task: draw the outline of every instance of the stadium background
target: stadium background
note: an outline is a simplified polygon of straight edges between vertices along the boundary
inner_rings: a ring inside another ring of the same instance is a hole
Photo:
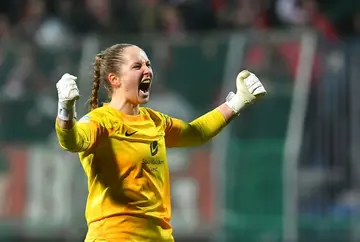
[[[146,50],[154,65],[155,80],[150,107],[188,121],[221,103],[229,91],[234,89],[234,78],[239,70],[246,68],[257,74],[266,86],[269,94],[264,100],[248,109],[217,138],[212,143],[193,149],[169,150],[169,163],[172,174],[173,226],[177,241],[312,242],[347,242],[360,241],[359,218],[360,192],[360,153],[360,104],[358,94],[360,90],[360,1],[349,0],[112,0],[13,0],[0,2],[0,241],[82,241],[85,232],[84,207],[87,192],[85,178],[76,155],[66,153],[59,149],[54,132],[57,103],[55,84],[63,73],[68,72],[78,76],[82,97],[77,106],[79,116],[84,115],[91,86],[91,65],[93,58],[102,48],[118,42],[129,42],[137,44]]]

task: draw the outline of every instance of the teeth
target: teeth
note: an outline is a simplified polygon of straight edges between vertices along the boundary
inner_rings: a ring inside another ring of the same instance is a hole
[[[150,83],[151,82],[150,79],[145,79],[147,80],[144,80],[140,83]]]

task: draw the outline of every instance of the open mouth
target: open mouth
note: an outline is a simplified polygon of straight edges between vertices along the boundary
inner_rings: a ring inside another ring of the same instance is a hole
[[[145,79],[147,80],[143,80],[139,85],[139,91],[140,91],[145,94],[149,92],[150,88],[151,80],[149,79]]]

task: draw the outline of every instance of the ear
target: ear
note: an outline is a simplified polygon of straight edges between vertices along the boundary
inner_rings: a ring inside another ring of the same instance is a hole
[[[120,87],[120,79],[117,75],[113,73],[109,73],[108,75],[108,79],[111,85],[116,88]]]

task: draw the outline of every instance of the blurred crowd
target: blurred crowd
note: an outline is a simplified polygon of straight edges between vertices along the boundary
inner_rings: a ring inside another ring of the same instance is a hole
[[[322,0],[123,0],[119,1],[113,0],[64,0],[60,1],[52,0],[13,0],[0,2],[0,35],[4,35],[7,30],[19,32],[25,37],[36,37],[33,35],[54,35],[66,32],[85,33],[94,32],[111,34],[129,32],[135,33],[160,31],[173,34],[189,31],[196,31],[220,29],[253,28],[275,28],[291,26],[312,26],[330,37],[341,35],[349,35],[359,33],[360,29],[360,14],[358,1],[346,0],[336,0],[332,1]]]
[[[114,34],[125,33],[164,32],[170,34],[176,34],[191,31],[197,31],[221,29],[254,28],[279,28],[293,26],[310,26],[320,31],[330,38],[341,36],[358,34],[360,30],[360,6],[359,1],[345,0],[336,0],[332,1],[324,0],[120,0],[64,0],[60,1],[52,0],[14,0],[10,1],[1,1],[0,6],[0,36],[6,35],[7,31],[16,32],[26,38],[39,38],[43,41],[60,40],[66,37],[65,33],[87,33],[92,32]]]
[[[79,62],[82,57],[81,46],[82,36],[93,34],[101,35],[105,40],[109,36],[124,36],[130,34],[157,33],[176,38],[195,32],[236,30],[271,29],[287,29],[307,27],[316,29],[325,38],[331,41],[336,41],[344,37],[355,36],[360,33],[360,1],[344,0],[191,0],[32,0],[12,0],[0,2],[0,124],[4,127],[19,127],[15,130],[7,128],[0,130],[0,140],[33,140],[35,136],[43,140],[53,128],[52,122],[56,109],[56,96],[54,84],[64,72],[78,73],[79,69]],[[294,71],[297,64],[292,54],[297,49],[283,45],[280,51]],[[251,48],[248,62],[258,58],[259,53],[258,48]],[[212,46],[204,44],[204,49]]]

